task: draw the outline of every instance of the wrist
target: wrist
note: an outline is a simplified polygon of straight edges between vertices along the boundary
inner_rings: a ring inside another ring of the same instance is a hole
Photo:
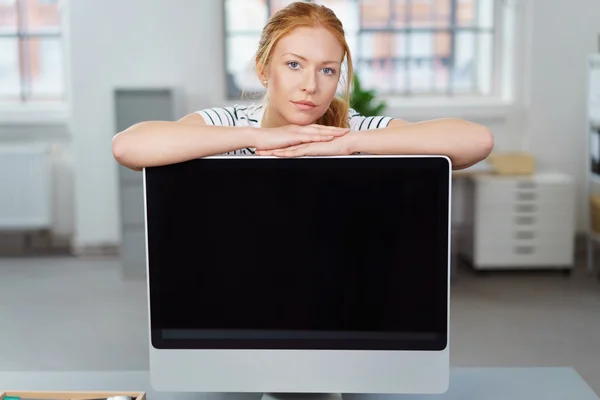
[[[360,131],[350,131],[344,136],[345,142],[345,152],[350,155],[359,152],[363,151],[362,148],[362,143],[364,135],[364,132]]]
[[[257,148],[256,143],[258,132],[261,128],[245,127],[236,128],[238,132],[238,135],[241,141],[241,147],[246,148]]]

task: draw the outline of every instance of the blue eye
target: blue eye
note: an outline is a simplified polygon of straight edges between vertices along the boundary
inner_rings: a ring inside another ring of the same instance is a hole
[[[294,67],[298,67],[299,65],[300,64],[294,61],[291,61],[286,64],[292,68],[293,69],[297,69]]]
[[[324,71],[326,75],[333,75],[335,74],[335,70],[334,70],[330,68],[324,68],[324,70],[322,71]]]

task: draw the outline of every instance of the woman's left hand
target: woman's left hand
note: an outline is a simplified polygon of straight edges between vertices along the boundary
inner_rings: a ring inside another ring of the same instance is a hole
[[[326,156],[349,155],[351,154],[350,140],[352,139],[352,132],[350,132],[342,137],[336,138],[330,141],[324,142],[316,142],[297,145],[279,149],[258,151],[257,150],[256,155],[263,156],[290,157],[315,156]]]

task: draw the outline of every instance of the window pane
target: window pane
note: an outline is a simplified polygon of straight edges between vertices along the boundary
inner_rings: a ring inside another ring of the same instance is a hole
[[[419,94],[432,92],[433,82],[434,84],[433,59],[412,59],[409,64],[409,74],[410,92]]]
[[[16,0],[0,0],[0,33],[12,33],[16,32],[18,24],[16,8]]]
[[[477,89],[481,95],[491,95],[494,89],[493,86],[493,74],[492,76],[494,59],[493,50],[493,34],[480,34],[477,39],[477,54],[476,63]]]
[[[447,93],[450,81],[449,76],[450,52],[451,37],[449,33],[437,33],[435,36],[435,57],[436,59],[434,65],[434,91],[440,93]]]
[[[454,65],[452,79],[453,91],[457,93],[463,93],[472,92],[474,88],[474,74],[475,52],[475,35],[471,32],[458,32],[456,35],[456,45]]]
[[[392,61],[388,60],[377,60],[375,61],[364,61],[359,63],[357,73],[361,80],[361,82],[365,88],[374,89],[380,94],[389,93],[393,91],[394,83],[394,70]]]
[[[476,13],[476,4],[477,0],[457,0],[457,15],[456,13],[457,21],[458,26],[472,26],[476,25],[476,21],[475,17]]]
[[[393,18],[392,16],[393,23],[393,27],[398,28],[407,28],[410,24],[410,10],[408,6],[408,0],[397,0],[392,4]]]
[[[410,36],[402,33],[398,33],[393,35],[391,39],[392,39],[393,43],[393,54],[396,59],[400,58],[404,58],[408,56],[407,51],[407,45],[408,45],[407,41]]]
[[[361,26],[364,28],[383,28],[389,26],[391,15],[391,0],[365,0],[360,2],[361,4]]]
[[[414,32],[409,35],[409,41],[410,57],[414,59],[415,58],[423,58],[432,59],[434,55],[434,35],[432,32],[418,33]]]
[[[227,40],[227,70],[237,89],[245,91],[250,91],[262,88],[255,73],[254,57],[257,49],[260,37],[257,35],[232,35]]]
[[[360,17],[359,8],[355,1],[347,0],[317,0],[316,3],[322,4],[331,9],[341,21],[344,27],[346,34],[351,35],[355,34],[360,29]]]
[[[368,59],[374,59],[389,58],[393,57],[393,51],[394,51],[392,34],[388,33],[363,33],[360,38],[360,44],[361,58]]]
[[[225,3],[226,27],[228,32],[255,32],[260,33],[267,21],[267,11],[266,2],[263,0],[227,0]]]
[[[271,16],[281,9],[294,2],[296,1],[294,0],[268,0],[270,1],[271,9]]]
[[[58,2],[39,0],[20,0],[22,1],[20,10],[25,18],[25,22],[24,27],[25,31],[33,33],[40,32],[60,32],[60,28],[61,20]]]
[[[409,82],[410,86],[409,89],[411,92],[418,93],[431,92],[434,81],[433,62],[435,55],[434,33],[430,32],[421,33],[415,32],[408,35],[409,43],[408,43],[410,58],[408,65]]]
[[[451,24],[451,0],[434,0],[434,10],[435,26],[439,28],[448,28]]]
[[[435,0],[411,0],[409,8],[410,22],[412,27],[430,27],[434,26],[435,16]]]
[[[17,100],[20,95],[20,81],[18,53],[17,39],[8,38],[0,38],[0,98],[4,100]]]
[[[394,87],[393,89],[395,93],[404,93],[407,91],[410,84],[409,79],[409,75],[407,72],[407,62],[404,60],[397,60],[394,65]]]
[[[52,38],[36,38],[25,41],[28,47],[29,61],[29,74],[31,81],[30,89],[31,93],[30,95],[33,100],[44,99],[51,99],[56,100],[64,98],[65,93],[63,52],[61,40]]]

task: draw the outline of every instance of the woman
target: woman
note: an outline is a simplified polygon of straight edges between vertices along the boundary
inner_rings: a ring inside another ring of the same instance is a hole
[[[150,121],[136,124],[114,136],[112,149],[114,156],[119,163],[134,170],[180,162],[207,156],[225,154],[250,154],[285,157],[350,155],[357,153],[380,154],[425,154],[446,155],[451,159],[454,169],[462,169],[486,158],[493,148],[493,136],[488,128],[460,119],[442,119],[413,123],[389,117],[363,117],[349,108],[350,85],[353,79],[352,59],[341,22],[330,9],[313,3],[295,2],[275,14],[264,28],[255,60],[257,76],[266,89],[265,104],[245,107],[239,106],[201,110],[188,115],[176,122]],[[335,97],[340,81],[346,83],[343,98]],[[347,64],[347,75],[342,77],[341,72],[344,59]]]

